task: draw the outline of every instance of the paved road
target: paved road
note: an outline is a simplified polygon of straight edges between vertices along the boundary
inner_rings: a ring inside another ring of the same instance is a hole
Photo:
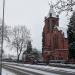
[[[14,67],[10,65],[5,65],[2,67],[6,68],[6,69],[11,71],[17,75],[60,75],[58,74],[52,73],[43,71],[30,68],[23,67],[25,68],[21,67],[15,66]],[[16,74],[17,73],[19,74]]]
[[[20,64],[4,64],[3,67],[13,72],[17,75],[75,75],[75,73],[73,72],[67,72],[62,70],[58,71],[60,70],[47,69],[43,68],[32,67],[35,65],[29,66],[28,66]],[[16,74],[17,73],[19,74]]]

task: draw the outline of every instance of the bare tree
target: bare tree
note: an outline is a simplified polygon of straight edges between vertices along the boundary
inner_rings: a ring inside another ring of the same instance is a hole
[[[30,33],[26,27],[24,26],[15,26],[12,31],[12,37],[11,41],[12,47],[14,47],[16,49],[17,53],[17,61],[19,61],[19,57],[20,57],[22,51],[25,50],[27,43],[30,38]]]
[[[66,11],[68,15],[68,12],[72,12],[73,10],[74,5],[75,7],[75,0],[56,0],[58,1],[54,4],[53,5],[54,8],[57,13],[60,14],[61,12]],[[51,3],[51,2],[50,1],[50,3]]]

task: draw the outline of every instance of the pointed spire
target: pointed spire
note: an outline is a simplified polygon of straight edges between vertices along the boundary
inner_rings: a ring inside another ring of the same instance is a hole
[[[54,10],[54,5],[53,7],[52,3],[53,2],[49,3],[50,9],[48,15],[48,17],[57,17],[57,16]]]

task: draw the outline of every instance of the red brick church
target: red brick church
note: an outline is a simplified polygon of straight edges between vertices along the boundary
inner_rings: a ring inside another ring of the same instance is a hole
[[[62,30],[59,30],[59,16],[57,15],[56,14],[53,9],[53,7],[51,4],[50,8],[49,13],[47,17],[45,17],[45,25],[44,25],[42,37],[43,37],[42,42],[42,51],[43,57],[45,61],[50,60],[68,60],[68,40],[69,39],[65,38],[64,33]]]

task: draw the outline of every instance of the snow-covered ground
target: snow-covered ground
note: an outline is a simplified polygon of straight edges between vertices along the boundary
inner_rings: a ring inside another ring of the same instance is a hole
[[[20,71],[24,73],[24,71],[21,70],[23,70],[35,73],[42,75],[60,75],[58,74],[52,73],[44,71],[31,68],[29,68],[18,66],[14,65],[16,66],[12,65],[7,65],[10,67],[14,67],[15,70],[15,68],[22,69],[18,71],[20,72]],[[34,74],[28,73],[28,75],[36,75]],[[26,73],[27,72],[25,72],[25,73]]]
[[[24,66],[37,68],[38,69],[42,69],[46,70],[44,69],[49,70],[61,71],[69,73],[75,73],[75,69],[62,68],[49,66],[45,66],[41,65],[40,67],[40,65],[36,65],[24,64]]]
[[[45,70],[46,69],[46,70],[64,71],[69,73],[75,73],[75,69],[69,69],[69,68],[59,68],[59,67],[48,66],[48,65],[31,65],[31,64],[20,64],[20,63],[18,65],[25,66],[25,67],[32,67],[32,68],[41,69]],[[70,66],[75,66],[75,65],[72,64],[70,64]],[[16,64],[17,65],[17,63],[10,63],[10,64]],[[69,64],[68,64],[69,65]]]
[[[39,73],[45,75],[59,75],[59,72],[58,74],[52,73],[51,74],[51,70],[61,72],[68,73],[72,73],[74,75],[75,73],[75,69],[63,68],[55,67],[44,65],[37,65],[27,64],[23,64],[17,63],[19,64],[15,63],[12,63],[8,62],[10,63],[6,62],[4,63],[10,65],[8,66],[12,66],[22,69],[27,70],[33,72]],[[72,63],[71,65],[73,66]]]
[[[15,73],[11,72],[10,71],[3,68],[2,69],[2,75],[17,75]]]

